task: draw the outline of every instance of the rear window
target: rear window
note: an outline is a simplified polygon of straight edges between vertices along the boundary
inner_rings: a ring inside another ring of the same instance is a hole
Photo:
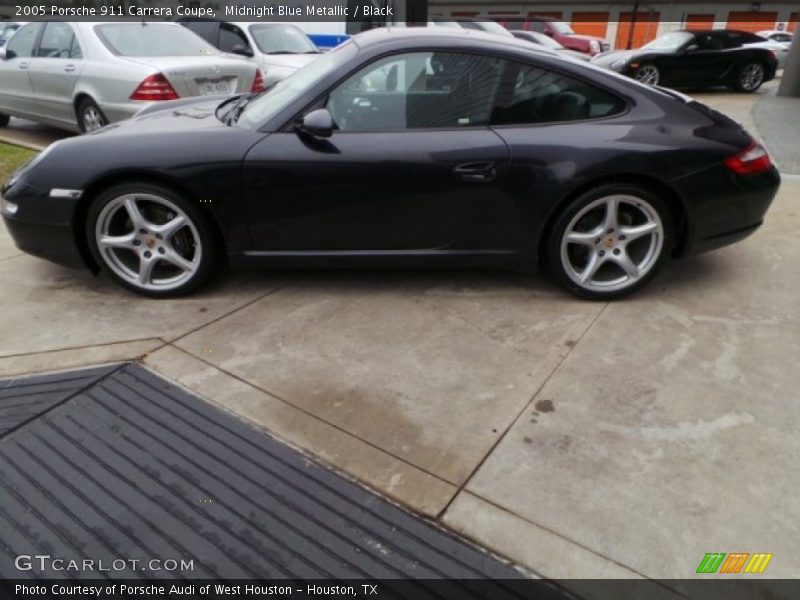
[[[119,56],[138,57],[192,56],[218,54],[217,50],[192,32],[180,26],[167,24],[149,23],[145,24],[137,23],[115,23],[96,26],[95,31],[102,42],[111,52]]]
[[[318,49],[303,31],[293,25],[285,24],[253,24],[249,29],[259,49],[265,54],[288,54],[319,53]]]

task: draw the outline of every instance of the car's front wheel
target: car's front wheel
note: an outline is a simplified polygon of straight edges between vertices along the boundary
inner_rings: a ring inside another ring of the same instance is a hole
[[[164,187],[147,183],[131,183],[112,187],[99,194],[92,203],[87,214],[86,235],[94,258],[111,277],[124,286],[141,294],[154,297],[167,297],[185,294],[194,290],[207,281],[213,272],[217,253],[214,231],[199,209],[180,195]]]
[[[638,81],[647,85],[651,85],[653,86],[658,85],[661,79],[661,73],[658,67],[653,64],[643,64],[635,72],[634,76]]]
[[[107,125],[109,121],[103,112],[93,100],[89,98],[85,98],[79,103],[78,110],[78,123],[82,132],[86,133],[98,130]]]
[[[756,62],[744,64],[737,72],[734,88],[738,91],[743,92],[754,92],[760,88],[764,81],[765,75],[765,70],[763,64]]]
[[[661,198],[640,186],[629,184],[607,184],[583,194],[570,203],[557,218],[547,238],[546,259],[550,271],[568,290],[581,297],[596,300],[609,300],[629,294],[645,285],[659,270],[669,253],[672,242],[672,228],[669,210]]]

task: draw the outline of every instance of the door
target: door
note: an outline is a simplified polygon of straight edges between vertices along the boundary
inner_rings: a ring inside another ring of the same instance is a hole
[[[29,73],[37,41],[42,25],[41,23],[31,23],[20,28],[17,32],[5,46],[6,58],[0,62],[0,109],[12,114],[32,116],[37,115],[39,111],[34,95]]]
[[[73,124],[77,121],[73,102],[73,91],[84,65],[82,49],[70,24],[63,22],[48,22],[42,34],[35,58],[29,71],[33,90],[43,117]]]
[[[754,32],[774,29],[778,14],[777,12],[763,11],[731,11],[728,16],[728,20],[726,29]]]
[[[487,126],[499,84],[503,63],[495,58],[451,52],[434,51],[399,54],[371,63],[331,91],[323,103],[337,126],[330,138],[318,138],[292,131],[271,134],[252,149],[245,159],[244,171],[254,249],[265,251],[374,251],[395,252],[419,250],[477,248],[489,228],[511,204],[503,188],[509,155],[505,142]]]
[[[653,11],[644,11],[636,13],[636,22],[633,23],[633,12],[624,12],[620,14],[615,45],[615,49],[621,49],[638,48],[651,41],[657,37],[660,19],[660,13]]]
[[[727,45],[723,34],[711,33],[697,33],[689,48],[686,48],[672,56],[665,59],[665,64],[671,63],[670,67],[671,80],[686,85],[707,85],[717,81],[721,81],[730,66],[731,59],[726,49]]]
[[[572,13],[572,29],[578,34],[596,37],[602,39],[606,39],[609,14],[608,12],[583,12],[577,11]]]
[[[714,14],[698,13],[693,13],[686,16],[684,28],[688,30],[709,30],[713,28],[714,20]]]

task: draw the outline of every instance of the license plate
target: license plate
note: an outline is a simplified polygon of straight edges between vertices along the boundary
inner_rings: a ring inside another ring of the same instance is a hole
[[[224,80],[203,80],[205,81],[198,82],[200,94],[204,96],[222,95],[226,95],[230,93],[230,86],[228,81]]]

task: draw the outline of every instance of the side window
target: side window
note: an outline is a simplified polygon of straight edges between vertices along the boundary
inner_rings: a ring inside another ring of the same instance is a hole
[[[613,115],[624,110],[625,105],[623,101],[610,93],[562,74],[534,66],[517,63],[509,63],[505,73],[491,119],[491,125],[539,124],[599,118]]]
[[[724,42],[725,48],[735,48],[740,47],[743,43],[743,39],[741,34],[737,32],[726,32],[722,34]]]
[[[707,50],[711,51],[724,49],[726,46],[724,38],[718,35],[712,34],[704,34],[697,36],[694,43],[696,43],[700,50]]]
[[[67,59],[72,57],[72,50],[75,43],[75,36],[73,30],[67,23],[61,22],[48,22],[45,26],[36,56],[50,58],[62,58]]]
[[[220,29],[219,48],[222,52],[232,52],[235,46],[242,46],[246,48],[250,46],[244,34],[239,27],[226,24],[223,24]]]
[[[217,38],[219,26],[219,22],[209,21],[186,21],[188,22],[181,23],[197,35],[213,46],[218,48],[218,40]]]
[[[19,29],[7,44],[7,51],[13,52],[16,57],[23,58],[32,57],[36,41],[42,24],[40,23],[31,23]]]
[[[371,131],[434,128],[455,128],[487,125],[502,73],[502,60],[486,56],[445,51],[407,53],[385,58],[367,66],[333,90],[329,96],[327,106],[338,128],[343,131]]]
[[[76,36],[73,36],[72,44],[70,50],[70,58],[75,59],[82,59],[83,57],[82,50]]]

